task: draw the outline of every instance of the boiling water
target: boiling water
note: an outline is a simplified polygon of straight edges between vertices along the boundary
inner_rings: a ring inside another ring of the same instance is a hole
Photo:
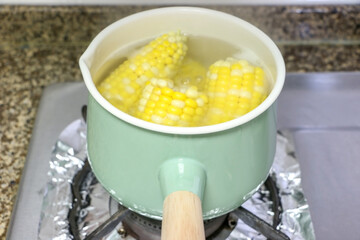
[[[264,64],[254,53],[247,49],[232,45],[222,40],[207,37],[193,36],[188,36],[187,46],[188,50],[181,66],[176,65],[176,74],[170,76],[172,86],[169,95],[170,100],[159,100],[159,93],[154,93],[153,85],[147,85],[143,82],[133,88],[130,84],[137,84],[140,77],[133,83],[127,78],[122,78],[118,81],[112,77],[103,84],[100,83],[106,77],[125,60],[137,55],[140,49],[152,40],[142,41],[120,49],[114,56],[101,67],[95,78],[95,83],[99,85],[99,90],[109,102],[119,109],[131,115],[147,121],[173,126],[199,126],[210,125],[228,121],[243,115],[255,108],[265,99],[272,84]],[[226,66],[221,67],[217,65],[209,70],[209,66],[217,62],[229,58],[248,61],[251,66],[244,65],[241,69],[234,68],[231,72],[232,76],[220,74],[226,70]],[[182,93],[189,97],[195,103],[189,103],[185,108],[185,100],[171,99],[175,96],[172,91],[178,92],[177,97]],[[239,84],[239,78],[235,74],[242,74],[242,68],[244,79]],[[254,66],[263,68],[265,75],[265,80],[260,69],[255,70]],[[156,86],[161,80],[153,79],[152,83]],[[224,81],[223,76],[229,80]]]
[[[207,69],[212,64],[219,60],[224,60],[229,57],[232,57],[238,59],[244,59],[253,65],[261,67],[265,72],[267,81],[269,86],[274,85],[265,63],[249,49],[242,48],[239,46],[232,45],[223,40],[204,36],[200,36],[188,35],[187,45],[188,47],[187,55],[185,56],[198,62]],[[113,54],[105,64],[103,64],[95,74],[94,83],[97,84],[103,80],[116,68],[124,61],[136,53],[141,48],[150,42],[153,39],[145,39],[130,44],[113,53]]]

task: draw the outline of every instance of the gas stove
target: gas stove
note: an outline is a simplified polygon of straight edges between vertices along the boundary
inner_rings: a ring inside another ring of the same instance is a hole
[[[360,73],[325,73],[287,74],[284,89],[278,100],[278,126],[279,130],[288,132],[294,140],[297,158],[300,164],[301,172],[301,182],[309,206],[316,239],[357,239],[360,234],[359,224],[360,204],[358,200],[360,196],[358,185],[360,178],[360,163],[357,159],[360,153],[356,143],[360,143]],[[39,239],[39,228],[44,196],[48,190],[46,184],[48,180],[49,162],[51,152],[58,137],[65,127],[80,117],[79,110],[87,103],[87,91],[82,82],[55,84],[45,89],[39,108],[33,132],[27,160],[22,177],[16,204],[12,216],[12,220],[8,230],[7,239]],[[113,232],[108,229],[109,225],[116,228],[117,239],[139,238],[138,231],[133,231],[140,225],[146,226],[147,232],[153,230],[156,239],[159,226],[158,222],[135,214],[120,206],[108,197],[107,202],[109,217],[89,235],[88,239],[95,234],[101,234],[91,239],[98,239]],[[260,232],[271,225],[258,218],[241,206],[234,212],[205,224],[211,233],[209,239],[225,239],[229,234],[220,233],[234,228],[239,218]],[[86,160],[81,166],[81,171],[73,172],[73,178],[84,180],[84,175],[88,176]],[[286,235],[282,236],[280,231],[279,236],[267,235],[273,233],[265,233],[266,237],[274,239],[287,239]],[[77,187],[84,186],[84,182],[80,181],[72,187],[73,197]],[[68,207],[77,210],[72,213],[77,220],[82,208]],[[80,229],[73,223],[69,228],[73,234]],[[276,197],[269,200],[274,204],[273,208],[282,209],[276,203]],[[274,185],[270,177],[267,181],[267,187]],[[272,225],[276,226],[278,220],[274,214]],[[72,207],[76,203],[82,199],[71,199]],[[269,189],[262,190],[272,192]]]

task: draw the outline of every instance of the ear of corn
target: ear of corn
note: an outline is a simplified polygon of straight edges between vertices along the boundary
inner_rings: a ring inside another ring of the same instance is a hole
[[[173,90],[173,84],[172,80],[166,79],[159,79],[153,78],[149,84],[144,89],[134,110],[134,116],[147,121],[170,126],[197,126],[205,113],[208,100],[204,94],[198,92],[197,88],[193,86],[188,88],[183,92]]]
[[[129,108],[138,98],[142,90],[147,82],[154,77],[166,78],[170,78],[174,76],[187,51],[186,38],[181,32],[170,32],[157,38],[139,50],[136,54],[125,61],[118,67],[103,81],[97,86],[99,91],[108,101],[121,110],[127,112]]]
[[[208,112],[204,120],[204,124],[209,124],[209,125],[223,122],[234,119],[245,114],[253,109],[261,103],[267,97],[267,88],[263,70],[259,67],[255,67],[246,61],[229,58],[224,61],[218,61],[210,66],[207,76],[205,89],[209,97],[209,107]]]

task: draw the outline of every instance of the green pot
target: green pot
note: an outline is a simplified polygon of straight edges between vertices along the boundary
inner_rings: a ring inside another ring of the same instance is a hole
[[[80,59],[80,67],[89,93],[87,135],[89,160],[97,178],[113,197],[123,205],[141,214],[158,219],[162,219],[164,199],[171,193],[184,190],[196,194],[201,200],[203,218],[207,219],[222,215],[238,207],[252,195],[266,179],[273,162],[276,140],[276,109],[275,102],[283,86],[285,75],[284,61],[277,47],[264,33],[245,21],[227,14],[207,9],[190,7],[171,7],[146,11],[119,20],[102,31],[93,41]],[[103,98],[96,89],[93,79],[103,64],[111,59],[113,53],[120,47],[138,40],[149,38],[178,29],[190,34],[219,38],[233,44],[253,50],[266,64],[270,75],[274,80],[271,93],[263,103],[248,114],[228,122],[204,127],[170,127],[143,121],[118,110]]]

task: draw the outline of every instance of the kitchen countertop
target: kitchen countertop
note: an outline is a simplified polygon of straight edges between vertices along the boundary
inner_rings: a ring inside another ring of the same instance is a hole
[[[152,8],[153,6],[61,6],[54,7],[45,6],[0,6],[0,144],[0,238],[4,239],[9,222],[28,148],[38,105],[43,89],[52,83],[61,82],[81,81],[82,77],[78,65],[78,59],[95,35],[102,29],[116,20],[133,13]],[[207,7],[230,13],[250,22],[264,31],[277,43],[285,59],[287,71],[294,72],[360,71],[360,6],[207,6]]]

